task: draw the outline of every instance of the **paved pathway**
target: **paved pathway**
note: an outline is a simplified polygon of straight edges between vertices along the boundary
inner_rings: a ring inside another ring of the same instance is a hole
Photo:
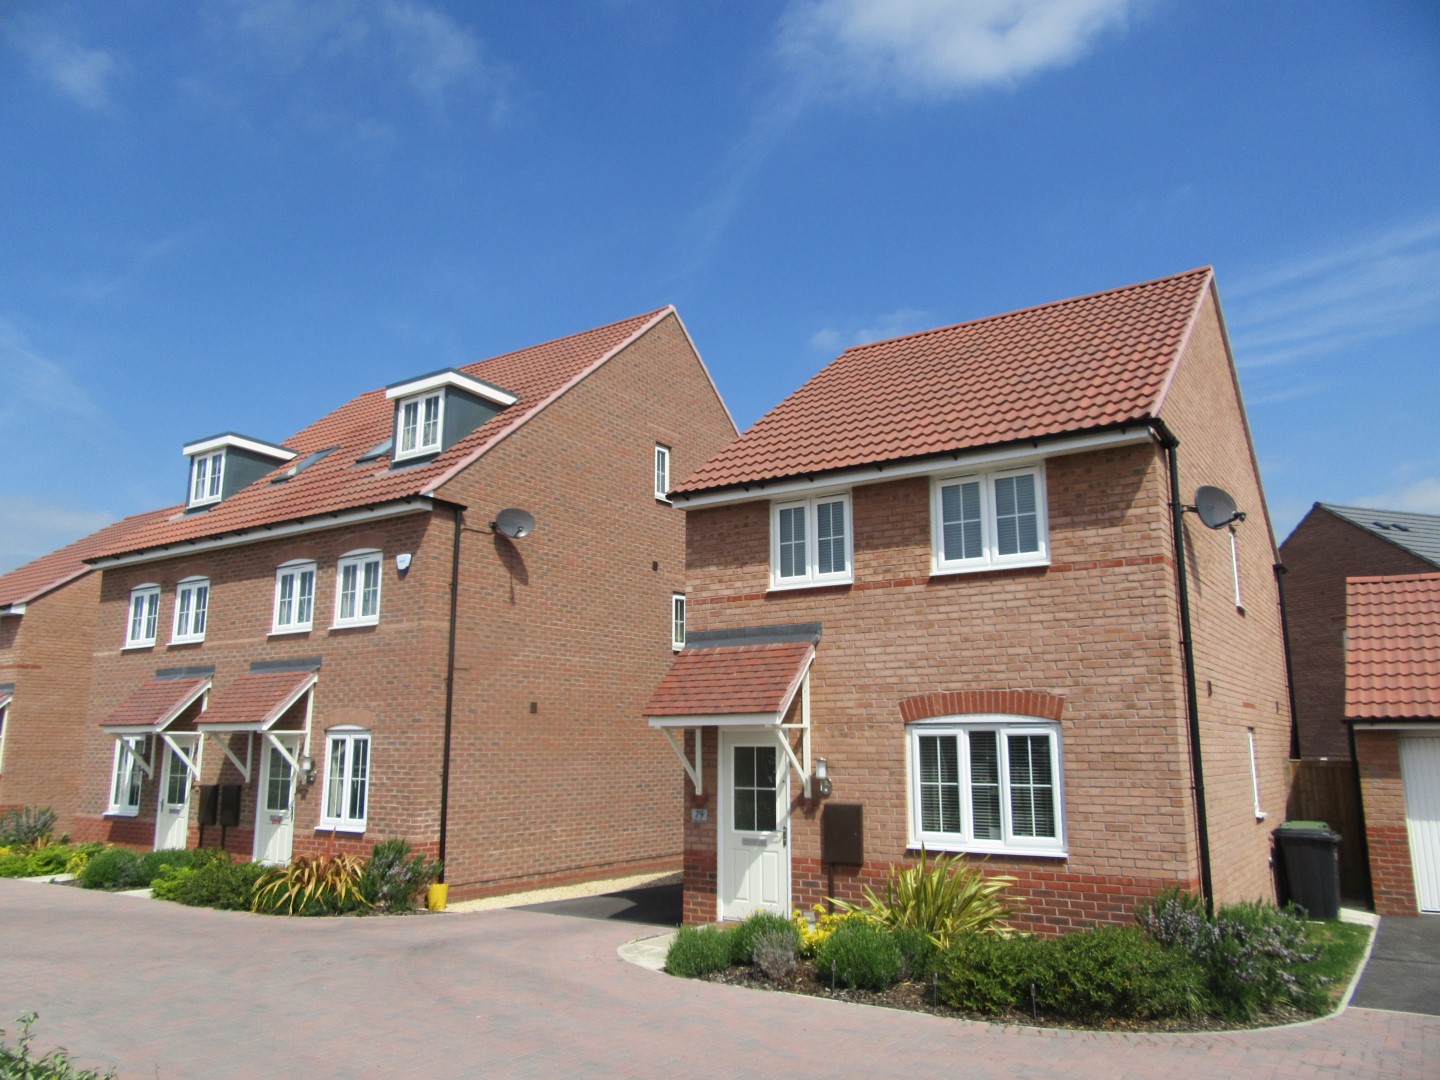
[[[63,1044],[84,1064],[117,1064],[122,1077],[170,1079],[266,1076],[459,1077],[876,1077],[880,1076],[1149,1078],[1434,1077],[1440,1057],[1440,1018],[1353,1008],[1335,1019],[1285,1029],[1212,1035],[1132,1036],[1005,1028],[675,979],[624,963],[615,953],[638,926],[516,910],[389,919],[294,920],[220,912],[0,879],[0,1018],[39,1011],[37,1049]]]
[[[1387,916],[1381,920],[1370,958],[1353,999],[1358,1006],[1440,1015],[1440,914],[1409,916]],[[1435,1071],[1440,1076],[1440,1062]]]

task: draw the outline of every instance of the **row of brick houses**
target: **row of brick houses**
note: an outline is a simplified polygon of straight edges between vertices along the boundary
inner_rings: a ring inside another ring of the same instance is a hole
[[[239,857],[273,861],[400,836],[444,859],[453,897],[683,865],[688,922],[852,897],[922,850],[968,853],[1017,878],[1026,926],[1045,931],[1130,918],[1136,900],[1176,884],[1225,900],[1272,897],[1271,834],[1285,810],[1291,724],[1276,551],[1212,271],[1202,270],[848,350],[740,437],[676,312],[668,308],[456,369],[397,375],[280,443],[266,433],[196,438],[176,457],[184,504],[130,519],[0,579],[0,806],[52,804],[73,836],[147,847],[222,845]],[[1235,512],[1201,521],[1199,491],[1218,489]]]

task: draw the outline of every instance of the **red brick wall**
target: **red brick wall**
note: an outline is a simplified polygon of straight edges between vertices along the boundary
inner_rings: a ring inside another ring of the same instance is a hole
[[[677,867],[680,855],[680,769],[669,747],[646,726],[639,710],[671,660],[670,596],[684,588],[684,512],[653,497],[653,453],[657,442],[671,447],[671,478],[685,477],[736,434],[676,319],[671,318],[591,375],[486,457],[484,471],[473,469],[445,489],[445,496],[467,504],[461,601],[464,624],[457,661],[462,677],[456,703],[449,878],[453,894],[472,895],[539,883]],[[536,531],[516,542],[488,534],[488,521],[504,506],[521,506],[536,517]]]
[[[670,660],[670,594],[683,586],[683,512],[653,498],[654,444],[672,447],[672,477],[684,476],[735,436],[734,428],[673,316],[597,370],[445,487],[443,498],[466,506],[462,536],[447,872],[452,898],[679,865],[680,781],[673,755],[645,726],[639,709]],[[356,529],[335,530],[106,572],[96,650],[97,680],[90,711],[83,812],[91,835],[149,847],[153,838],[158,771],[145,785],[138,819],[103,816],[114,743],[94,726],[158,668],[213,663],[218,695],[256,660],[324,656],[315,696],[311,753],[323,767],[325,729],[351,723],[373,731],[368,832],[361,838],[318,830],[323,786],[300,790],[295,837],[296,853],[331,847],[364,851],[376,840],[399,835],[432,852],[438,847],[446,669],[454,524],[449,508]],[[357,547],[379,547],[385,555],[380,624],[375,628],[331,631],[337,556]],[[315,630],[307,634],[269,637],[276,566],[297,557],[318,563]],[[210,625],[203,645],[166,647],[177,581],[193,573],[211,577]],[[134,584],[161,583],[161,644],[146,650],[122,650],[126,604]],[[515,542],[489,532],[495,513],[511,505],[535,514],[537,531]],[[258,749],[254,777],[246,789],[241,827],[229,830],[226,846],[242,857],[252,852]],[[204,782],[238,782],[240,776],[213,741],[204,749]],[[393,557],[403,551],[415,555],[408,573],[399,575]],[[243,737],[232,741],[243,760]]]
[[[1242,611],[1235,605],[1235,578],[1229,530],[1209,530],[1193,512],[1184,516],[1213,883],[1217,902],[1275,898],[1271,861],[1271,833],[1284,817],[1287,793],[1290,722],[1284,662],[1283,632],[1274,569],[1277,557],[1234,370],[1227,354],[1212,294],[1208,294],[1160,412],[1177,436],[1181,498],[1189,503],[1200,484],[1225,488],[1248,517],[1234,526],[1240,564]],[[1261,804],[1267,818],[1256,819],[1248,732],[1254,731]]]
[[[1427,562],[1316,505],[1279,548],[1287,573],[1284,580],[1301,754],[1302,758],[1351,759],[1345,720],[1345,662],[1346,577],[1422,573],[1435,569]]]
[[[1419,913],[1409,845],[1405,798],[1401,772],[1398,732],[1356,730],[1356,756],[1361,778],[1374,908],[1377,914],[1414,915]]]
[[[15,688],[6,723],[3,761],[0,765],[0,810],[28,806],[48,806],[57,813],[57,831],[72,832],[76,829],[76,801],[87,692],[90,680],[90,647],[100,583],[98,574],[87,574],[29,603],[25,615],[0,619],[0,683],[13,683]]]

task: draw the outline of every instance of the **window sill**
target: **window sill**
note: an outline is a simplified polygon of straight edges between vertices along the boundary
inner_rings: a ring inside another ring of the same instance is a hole
[[[146,642],[142,642],[128,643],[123,646],[121,651],[135,651],[148,649],[152,649],[156,647],[156,641],[150,641]]]
[[[139,813],[139,808],[129,809],[112,809],[107,810],[104,814],[103,817],[126,818],[137,818]]]
[[[331,631],[364,628],[377,626],[379,622],[378,618],[373,620],[336,623],[332,624],[328,629]]]
[[[952,576],[1010,570],[1048,567],[1052,563],[1048,557],[1034,559],[977,564],[961,566],[936,566],[931,572],[931,577]]]
[[[179,646],[191,646],[203,644],[206,639],[203,637],[190,637],[192,638],[173,639],[169,642],[167,647],[171,648]]]
[[[918,853],[922,850],[930,853],[941,852],[982,856],[1021,857],[1035,857],[1053,859],[1068,859],[1068,849],[1049,849],[995,846],[978,846],[959,843],[935,843],[928,841],[912,841],[907,844],[907,849]]]
[[[772,583],[767,591],[772,593],[853,586],[855,580],[852,576],[841,579],[776,583]]]
[[[302,627],[286,628],[272,628],[268,636],[272,637],[283,636],[291,636],[299,634],[307,634],[312,632],[312,625],[307,625]]]
[[[315,830],[319,832],[340,832],[350,834],[362,834],[367,830],[364,822],[357,823],[351,822],[331,822],[322,820]]]

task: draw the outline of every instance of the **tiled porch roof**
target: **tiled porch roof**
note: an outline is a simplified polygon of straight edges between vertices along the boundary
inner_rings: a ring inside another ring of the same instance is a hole
[[[200,726],[209,732],[218,729],[242,730],[269,729],[315,680],[313,672],[297,672],[254,672],[243,675],[221,693],[215,695],[200,720]]]
[[[1347,579],[1346,719],[1358,720],[1409,719],[1440,719],[1440,573],[1432,574],[1355,578]]]
[[[167,726],[211,683],[208,677],[172,679],[152,679],[133,692],[123,703],[101,722],[100,726],[107,729],[116,728],[135,729],[145,727],[158,731]]]
[[[778,717],[791,701],[816,649],[813,643],[807,641],[685,649],[675,659],[642,712],[648,717],[762,715]]]

